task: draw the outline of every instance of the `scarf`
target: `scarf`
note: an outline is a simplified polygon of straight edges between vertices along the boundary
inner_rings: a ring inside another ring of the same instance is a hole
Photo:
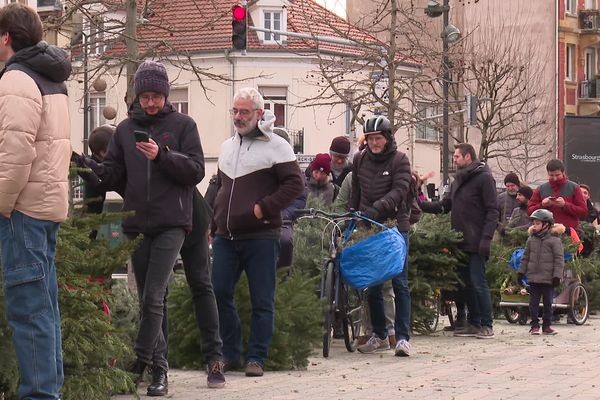
[[[563,173],[563,178],[560,180],[555,181],[551,181],[549,182],[552,189],[554,193],[560,193],[561,188],[563,187],[567,180],[567,176],[564,174]]]

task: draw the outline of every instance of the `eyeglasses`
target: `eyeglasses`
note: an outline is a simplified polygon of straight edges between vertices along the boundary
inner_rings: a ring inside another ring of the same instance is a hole
[[[236,116],[234,115],[238,114],[242,117],[246,117],[250,116],[252,112],[257,110],[259,110],[255,108],[251,110],[245,109],[239,109],[233,108],[229,110],[229,112],[231,116]]]
[[[139,100],[146,103],[150,101],[151,100],[156,103],[164,99],[165,96],[161,94],[154,94],[150,95],[144,94],[139,96]]]

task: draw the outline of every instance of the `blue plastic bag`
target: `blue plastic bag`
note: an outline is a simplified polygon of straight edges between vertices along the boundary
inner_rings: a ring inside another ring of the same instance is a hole
[[[516,271],[519,269],[521,261],[523,255],[525,250],[523,248],[519,248],[515,250],[514,250],[508,262],[509,266],[510,266]],[[525,275],[522,280],[517,283],[527,285],[527,278]]]
[[[524,250],[523,248],[519,248],[515,250],[514,250],[508,262],[509,266],[510,266],[516,271],[519,269]]]
[[[341,255],[340,268],[343,279],[351,286],[358,289],[362,289],[380,284],[395,277],[403,271],[406,255],[406,244],[404,239],[396,227],[383,231],[353,245],[344,249]]]

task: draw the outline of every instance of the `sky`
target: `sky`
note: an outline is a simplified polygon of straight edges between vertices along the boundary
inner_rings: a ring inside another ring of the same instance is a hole
[[[335,12],[337,14],[344,18],[346,17],[345,4],[346,6],[346,0],[316,0],[316,2]]]

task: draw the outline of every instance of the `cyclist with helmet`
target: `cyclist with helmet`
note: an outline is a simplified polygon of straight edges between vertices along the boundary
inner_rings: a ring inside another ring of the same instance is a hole
[[[529,216],[533,223],[529,229],[529,235],[518,272],[519,282],[526,275],[529,283],[529,308],[532,319],[530,333],[534,335],[539,335],[540,331],[538,315],[540,298],[543,298],[543,320],[542,333],[546,335],[553,335],[557,332],[551,328],[552,314],[553,288],[558,286],[563,275],[564,261],[564,249],[560,237],[565,231],[565,226],[561,224],[555,224],[552,212],[544,209],[538,209]]]
[[[410,204],[407,200],[411,178],[411,170],[408,158],[405,154],[397,150],[391,123],[385,116],[375,115],[366,120],[364,129],[367,145],[365,149],[355,155],[353,163],[350,207],[361,211],[368,217],[379,222],[392,218],[396,220],[398,229],[403,236],[408,247]],[[391,280],[395,296],[395,320],[394,324],[396,341],[395,356],[410,356],[409,331],[411,300],[408,284],[408,273],[406,260],[403,272]],[[368,288],[368,301],[373,330],[373,334],[364,345],[359,346],[358,350],[363,353],[370,353],[391,348],[384,310],[383,284]]]

